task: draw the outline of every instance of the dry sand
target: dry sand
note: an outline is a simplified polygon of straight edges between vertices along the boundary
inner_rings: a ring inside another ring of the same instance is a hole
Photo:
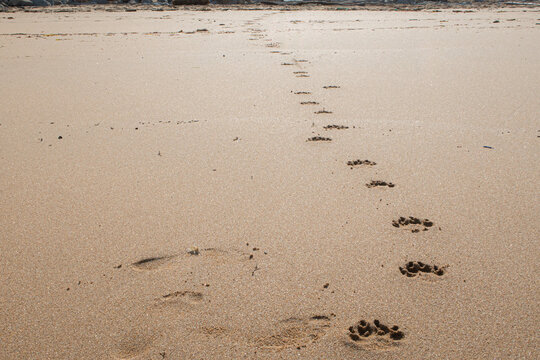
[[[256,359],[466,359],[539,358],[539,260],[540,12],[536,9],[492,9],[469,12],[264,11],[15,13],[0,14],[0,359]],[[351,325],[375,319],[400,330],[378,336]],[[410,260],[442,267],[442,275],[429,272],[399,270]],[[426,225],[408,224],[403,218],[411,215]],[[375,162],[348,166],[354,159]],[[189,247],[198,247],[199,255],[188,254]],[[315,136],[332,141],[306,141]],[[328,124],[349,127],[324,129]]]

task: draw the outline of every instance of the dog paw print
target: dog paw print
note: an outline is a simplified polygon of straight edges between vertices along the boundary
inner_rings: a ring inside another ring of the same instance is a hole
[[[357,166],[372,166],[376,165],[376,162],[371,161],[367,160],[362,160],[358,159],[356,160],[352,160],[347,162],[347,165],[351,167],[351,168]]]
[[[365,185],[369,188],[378,187],[387,187],[392,188],[396,185],[394,183],[378,180],[373,180],[369,183]]]
[[[327,137],[315,136],[310,138],[306,141],[323,141],[327,142],[332,141],[332,139]]]
[[[423,273],[430,274],[434,274],[438,276],[442,276],[446,273],[444,267],[439,267],[441,266],[427,264],[419,261],[409,261],[404,265],[399,267],[400,273],[408,277],[415,277]]]
[[[349,327],[348,337],[354,342],[361,342],[370,338],[371,337],[375,337],[388,338],[395,341],[399,341],[405,337],[404,331],[399,330],[399,326],[395,325],[389,327],[378,320],[374,319],[373,324],[365,320],[360,321],[354,325]]]
[[[408,218],[404,217],[401,217],[397,220],[393,220],[392,225],[397,228],[402,228],[406,230],[409,230],[414,233],[417,233],[421,231],[426,231],[434,225],[434,223],[428,219],[422,219],[410,216]]]

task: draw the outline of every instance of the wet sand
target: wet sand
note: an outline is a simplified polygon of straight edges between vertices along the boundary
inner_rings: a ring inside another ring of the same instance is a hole
[[[31,13],[0,13],[0,319],[0,359],[240,359],[478,359],[539,357],[539,215],[540,12],[536,9],[491,9],[468,12],[266,11]]]

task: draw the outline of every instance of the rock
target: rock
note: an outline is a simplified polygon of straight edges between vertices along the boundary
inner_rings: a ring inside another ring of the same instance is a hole
[[[223,4],[227,5],[232,4],[249,4],[252,2],[249,0],[214,0],[213,3],[218,4]],[[281,5],[281,2],[275,2],[274,6],[275,5]]]
[[[9,6],[33,6],[33,2],[30,0],[9,0],[8,3]]]
[[[51,3],[45,0],[32,0],[33,6],[51,6]]]
[[[199,255],[200,253],[199,249],[197,248],[199,247],[194,246],[192,247],[190,247],[187,249],[187,253],[191,255]]]
[[[209,4],[209,0],[172,0],[172,5],[205,5]]]

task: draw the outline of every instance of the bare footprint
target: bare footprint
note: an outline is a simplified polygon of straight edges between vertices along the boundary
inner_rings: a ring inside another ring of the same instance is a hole
[[[346,345],[350,346],[354,348],[375,350],[380,349],[387,349],[393,346],[397,346],[401,340],[405,337],[405,333],[398,328],[397,324],[390,327],[375,319],[372,324],[366,320],[362,320],[349,327],[347,335]]]
[[[156,270],[163,267],[173,259],[176,257],[172,255],[164,256],[145,258],[131,264],[132,268],[139,271],[147,271]]]
[[[265,349],[278,350],[293,347],[302,347],[317,341],[324,336],[331,324],[331,317],[324,315],[317,315],[307,318],[291,318],[281,321],[276,324],[276,330],[268,335],[259,337],[255,339],[255,344],[258,348]]]
[[[249,259],[249,255],[240,251],[234,250],[227,250],[216,248],[212,248],[198,249],[197,247],[187,248],[185,253],[172,255],[144,258],[129,265],[136,271],[151,271],[165,268],[173,260],[181,257],[185,260],[189,258],[196,258],[202,260],[210,260],[215,263],[247,260]]]
[[[118,345],[117,350],[114,355],[115,358],[120,359],[130,359],[146,354],[152,346],[156,338],[148,334],[131,334],[125,338],[120,341]]]
[[[156,305],[167,305],[182,304],[195,305],[199,304],[203,302],[204,296],[201,292],[187,291],[176,291],[162,296],[156,300]]]
[[[205,326],[199,329],[199,330],[202,334],[214,337],[221,337],[231,332],[231,330],[223,326]]]
[[[233,335],[234,336],[238,336],[235,332],[228,328],[224,326],[204,326],[199,329],[196,330],[196,332],[199,332],[204,335],[209,336],[213,338],[218,338],[229,337],[232,333]],[[232,340],[228,343],[232,345]]]

